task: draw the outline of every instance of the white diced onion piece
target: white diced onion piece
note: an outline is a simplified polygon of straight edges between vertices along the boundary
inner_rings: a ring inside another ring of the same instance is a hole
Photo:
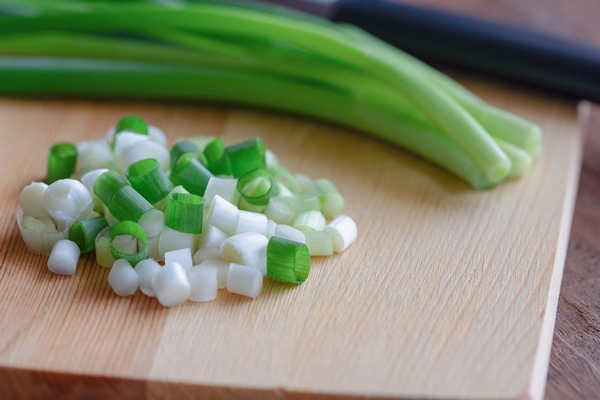
[[[230,262],[248,266],[256,269],[266,276],[266,259],[267,247],[269,239],[265,236],[258,233],[249,232],[230,237],[223,242],[221,246],[221,258]]]
[[[199,237],[198,244],[198,248],[207,247],[213,247],[215,246],[219,247],[224,240],[230,236],[226,233],[214,226],[204,222],[202,232]]]
[[[332,239],[330,235],[324,231],[304,231],[305,239],[305,243],[308,248],[310,256],[328,256],[333,254],[333,244]]]
[[[186,271],[179,263],[172,263],[166,265],[160,269],[153,279],[152,284],[153,288],[158,300],[163,306],[168,307],[184,303],[189,298],[191,291],[191,285]]]
[[[208,223],[218,228],[228,234],[231,235],[235,234],[239,217],[239,211],[237,207],[218,195],[215,195],[211,203],[208,214]]]
[[[154,259],[150,258],[141,261],[136,265],[134,269],[138,275],[139,279],[140,288],[143,293],[148,296],[152,297],[156,297],[156,295],[152,283],[153,279],[162,267]]]
[[[326,224],[326,220],[323,214],[319,211],[310,210],[302,212],[295,216],[292,225],[295,228],[302,231],[322,231]]]
[[[276,227],[275,231],[274,236],[277,237],[294,241],[300,243],[305,243],[305,235],[302,231],[287,225],[283,225],[281,224]]]
[[[80,250],[76,243],[69,240],[64,239],[58,241],[53,247],[48,260],[48,267],[51,272],[63,275],[72,275],[75,271],[80,255]]]
[[[165,252],[165,265],[173,263],[179,263],[186,271],[191,269],[193,267],[191,251],[190,248],[184,248]]]
[[[148,138],[154,142],[164,147],[168,146],[167,145],[167,139],[165,133],[158,127],[152,125],[148,125]]]
[[[154,237],[159,236],[165,226],[165,216],[162,210],[153,209],[144,213],[139,219],[138,223],[144,231],[147,237]]]
[[[191,291],[189,297],[190,300],[200,302],[204,302],[214,300],[217,296],[218,287],[217,274],[218,269],[215,267],[195,266],[188,271],[189,282],[190,280]]]
[[[115,158],[115,164],[121,168],[120,172],[124,173],[130,165],[138,161],[149,158],[153,158],[157,160],[161,168],[166,171],[170,168],[170,155],[168,150],[159,144],[148,139],[137,142],[121,150]]]
[[[124,259],[119,259],[114,262],[108,277],[108,283],[116,294],[120,296],[130,296],[135,294],[139,286],[140,280],[138,274],[128,261]]]
[[[204,196],[203,195],[205,207],[209,207],[210,206],[215,195],[219,195],[222,198],[232,204],[237,204],[239,197],[239,193],[237,189],[237,179],[229,178],[225,178],[211,177],[207,185]]]
[[[256,298],[261,292],[263,284],[263,275],[256,269],[242,265],[232,263],[229,268],[227,280],[227,290],[230,292],[253,298]]]
[[[344,215],[340,215],[328,224],[324,229],[325,232],[329,234],[332,239],[333,249],[336,252],[343,252],[348,246],[354,242],[357,236],[357,227],[355,222],[348,216]]]
[[[216,259],[208,259],[202,262],[199,266],[217,268],[217,274],[218,288],[221,289],[227,287],[227,278],[229,267],[231,263],[225,260],[214,258]]]
[[[176,250],[187,248],[191,250],[197,248],[198,237],[199,235],[180,232],[165,226],[162,231],[159,237],[158,251],[160,259],[164,259],[166,252]]]
[[[43,197],[48,185],[42,182],[33,182],[23,188],[20,193],[18,199],[20,206],[26,216],[27,215],[37,218],[49,217],[50,215],[44,206]]]
[[[16,215],[18,227],[27,249],[32,252],[47,255],[51,253],[53,246],[60,240],[69,238],[69,227],[63,222],[58,222],[58,228],[53,231],[48,230],[41,232],[28,229],[23,225],[23,210],[19,209]]]
[[[249,211],[239,210],[238,215],[238,221],[235,233],[236,235],[241,233],[254,232],[259,233],[266,236],[268,228],[268,221],[267,217],[263,214]]]
[[[212,247],[202,247],[198,249],[195,253],[193,257],[193,264],[198,265],[206,260],[211,259],[217,259],[221,258],[221,252],[220,247],[210,246]]]
[[[96,262],[103,267],[107,268],[111,268],[115,261],[115,260],[110,249],[109,240],[108,238],[109,236],[110,227],[107,227],[99,233],[95,239],[95,246]]]
[[[275,235],[275,231],[278,225],[275,221],[268,219],[267,222],[267,231],[266,236],[269,238]]]
[[[90,193],[82,183],[76,180],[70,179],[63,179],[53,182],[45,191],[43,197],[44,206],[50,215],[57,221],[63,221],[68,225],[72,225],[75,221],[87,219],[93,210],[93,199]]]

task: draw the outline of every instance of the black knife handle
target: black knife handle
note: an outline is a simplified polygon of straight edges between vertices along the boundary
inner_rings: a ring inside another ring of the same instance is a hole
[[[344,0],[339,4],[333,20],[353,24],[407,52],[424,59],[483,72],[556,91],[578,98],[583,98],[593,101],[600,101],[600,48],[580,42],[558,37],[505,23],[496,22],[438,10],[417,7],[386,0]]]

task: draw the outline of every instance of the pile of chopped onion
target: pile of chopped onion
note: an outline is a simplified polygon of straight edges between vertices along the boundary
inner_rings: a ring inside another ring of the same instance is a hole
[[[70,275],[74,273],[81,254],[95,251],[97,264],[110,269],[108,283],[118,296],[134,295],[139,287],[145,295],[156,297],[164,307],[181,304],[188,300],[205,302],[215,299],[219,288],[254,299],[261,293],[264,276],[297,284],[304,282],[310,273],[310,256],[326,256],[343,251],[357,238],[357,226],[349,216],[342,215],[344,200],[332,182],[326,179],[312,180],[306,176],[293,174],[280,164],[275,154],[267,149],[260,137],[226,146],[221,138],[198,137],[178,141],[168,150],[165,133],[136,116],[126,116],[107,132],[106,137],[83,142],[76,146],[66,143],[55,144],[49,153],[47,183],[33,182],[20,192],[17,222],[27,248],[34,252],[49,255],[48,267],[53,273]]]

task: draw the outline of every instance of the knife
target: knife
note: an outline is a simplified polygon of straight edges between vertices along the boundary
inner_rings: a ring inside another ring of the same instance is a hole
[[[351,23],[403,50],[427,61],[441,63],[449,66],[464,68],[555,92],[572,97],[600,102],[600,48],[590,44],[506,23],[472,17],[456,13],[414,6],[390,0],[262,0],[267,2],[293,8],[338,22]]]

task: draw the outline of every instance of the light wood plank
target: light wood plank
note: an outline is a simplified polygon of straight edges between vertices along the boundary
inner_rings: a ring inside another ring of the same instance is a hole
[[[581,138],[573,105],[470,81],[469,86],[486,99],[541,124],[545,132],[544,153],[527,176],[488,192],[477,192],[432,165],[381,142],[342,128],[293,116],[252,110],[232,109],[193,104],[160,104],[63,101],[1,100],[0,105],[0,136],[7,145],[0,148],[6,178],[0,182],[0,230],[0,367],[18,377],[17,371],[42,371],[147,381],[145,397],[156,398],[175,392],[193,397],[210,394],[214,397],[258,398],[312,394],[409,397],[499,398],[540,398],[543,392],[550,342],[579,166]],[[291,170],[333,180],[347,199],[346,213],[357,220],[360,239],[344,253],[330,258],[315,258],[308,281],[297,287],[268,281],[259,299],[249,300],[222,292],[216,301],[205,304],[192,303],[166,310],[139,293],[132,298],[117,298],[106,284],[107,270],[95,266],[91,257],[83,259],[76,274],[69,278],[54,276],[45,269],[45,258],[26,253],[14,221],[19,190],[30,181],[43,178],[46,149],[57,140],[79,141],[103,135],[110,124],[126,113],[135,113],[164,128],[171,138],[193,134],[222,135],[229,143],[259,134]]]

